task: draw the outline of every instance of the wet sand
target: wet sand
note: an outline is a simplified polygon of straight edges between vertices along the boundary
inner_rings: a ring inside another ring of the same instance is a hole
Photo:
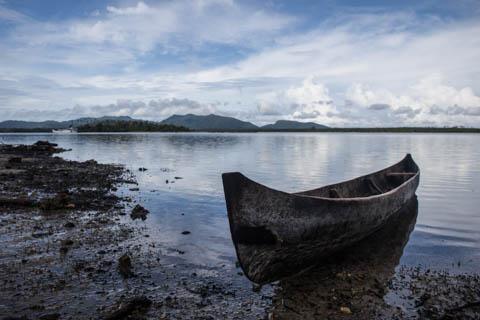
[[[362,243],[322,262],[321,266],[301,275],[254,291],[237,266],[226,264],[218,269],[189,264],[182,259],[183,251],[165,247],[151,240],[145,227],[149,214],[138,209],[130,216],[138,200],[120,196],[114,192],[120,187],[135,188],[135,176],[121,166],[100,164],[93,160],[84,162],[66,161],[54,155],[64,150],[47,143],[29,146],[0,145],[0,271],[0,319],[310,319],[435,318],[439,319],[480,318],[480,286],[478,274],[452,275],[420,268],[396,267],[416,218],[416,204],[411,204],[402,216]]]

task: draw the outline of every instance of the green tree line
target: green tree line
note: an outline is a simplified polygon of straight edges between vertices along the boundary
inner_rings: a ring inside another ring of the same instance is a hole
[[[80,126],[77,128],[78,132],[183,132],[190,131],[188,128],[149,121],[134,120],[132,121],[125,121],[107,120],[99,122]]]

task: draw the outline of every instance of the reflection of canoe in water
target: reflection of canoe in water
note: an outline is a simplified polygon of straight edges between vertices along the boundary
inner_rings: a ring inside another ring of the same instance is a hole
[[[296,274],[319,263],[318,258],[350,245],[364,238],[382,226],[388,218],[412,198],[419,183],[419,168],[408,154],[403,160],[392,166],[377,172],[344,182],[327,186],[321,188],[292,194],[274,190],[250,180],[239,173],[224,173],[222,176],[231,232],[240,265],[248,278],[254,282],[263,284]]]
[[[342,319],[346,316],[339,311],[340,306],[349,306],[354,312],[354,319],[384,319],[395,318],[392,313],[397,312],[396,307],[385,306],[384,297],[389,290],[389,282],[395,274],[395,269],[399,263],[405,246],[415,225],[418,209],[418,203],[415,197],[400,210],[392,215],[381,229],[350,247],[324,259],[321,265],[308,271],[297,277],[281,281],[273,299],[274,307],[274,319]]]

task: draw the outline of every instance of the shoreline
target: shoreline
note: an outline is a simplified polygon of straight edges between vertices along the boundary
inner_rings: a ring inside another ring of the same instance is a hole
[[[45,141],[32,145],[0,145],[1,198],[6,200],[0,203],[0,237],[3,247],[0,251],[0,281],[2,288],[0,295],[0,319],[123,319],[130,314],[157,320],[163,317],[178,319],[201,318],[208,319],[210,314],[220,318],[257,319],[263,317],[268,291],[250,297],[251,287],[239,273],[234,264],[217,268],[190,264],[182,259],[183,251],[166,247],[151,240],[144,227],[151,213],[135,214],[136,199],[114,194],[118,187],[127,185],[136,186],[133,174],[120,165],[99,164],[94,159],[83,162],[65,160],[54,156],[64,150]]]
[[[303,129],[265,130],[214,130],[200,130],[178,131],[83,131],[75,134],[93,134],[130,133],[476,133],[480,133],[480,128],[459,128],[453,127],[449,128],[409,127],[394,127],[380,128],[374,127],[372,128],[342,128],[312,129],[301,130]],[[0,134],[19,133],[52,133],[52,129],[0,129]]]
[[[332,319],[435,318],[478,318],[480,314],[480,283],[478,274],[453,274],[397,265],[416,218],[416,209],[410,210],[411,220],[404,219],[387,229],[328,259],[310,272],[253,290],[252,286],[234,263],[216,267],[194,265],[182,259],[182,252],[153,241],[144,226],[153,212],[133,221],[130,215],[140,199],[116,194],[117,187],[136,184],[134,174],[119,165],[98,164],[94,159],[83,162],[65,160],[54,156],[64,150],[53,144],[42,142],[35,145],[0,145],[0,198],[6,200],[0,203],[0,268],[5,271],[0,275],[0,319],[125,319],[136,316],[147,319],[311,319],[324,316]]]

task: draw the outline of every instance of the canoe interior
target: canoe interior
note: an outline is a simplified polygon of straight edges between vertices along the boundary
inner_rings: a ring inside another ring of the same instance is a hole
[[[357,198],[383,194],[388,192],[396,188],[413,177],[420,170],[413,160],[410,154],[406,154],[408,155],[400,162],[392,166],[374,173],[363,176],[347,181],[322,187],[317,189],[310,190],[296,193],[296,194],[308,196],[328,198]]]

